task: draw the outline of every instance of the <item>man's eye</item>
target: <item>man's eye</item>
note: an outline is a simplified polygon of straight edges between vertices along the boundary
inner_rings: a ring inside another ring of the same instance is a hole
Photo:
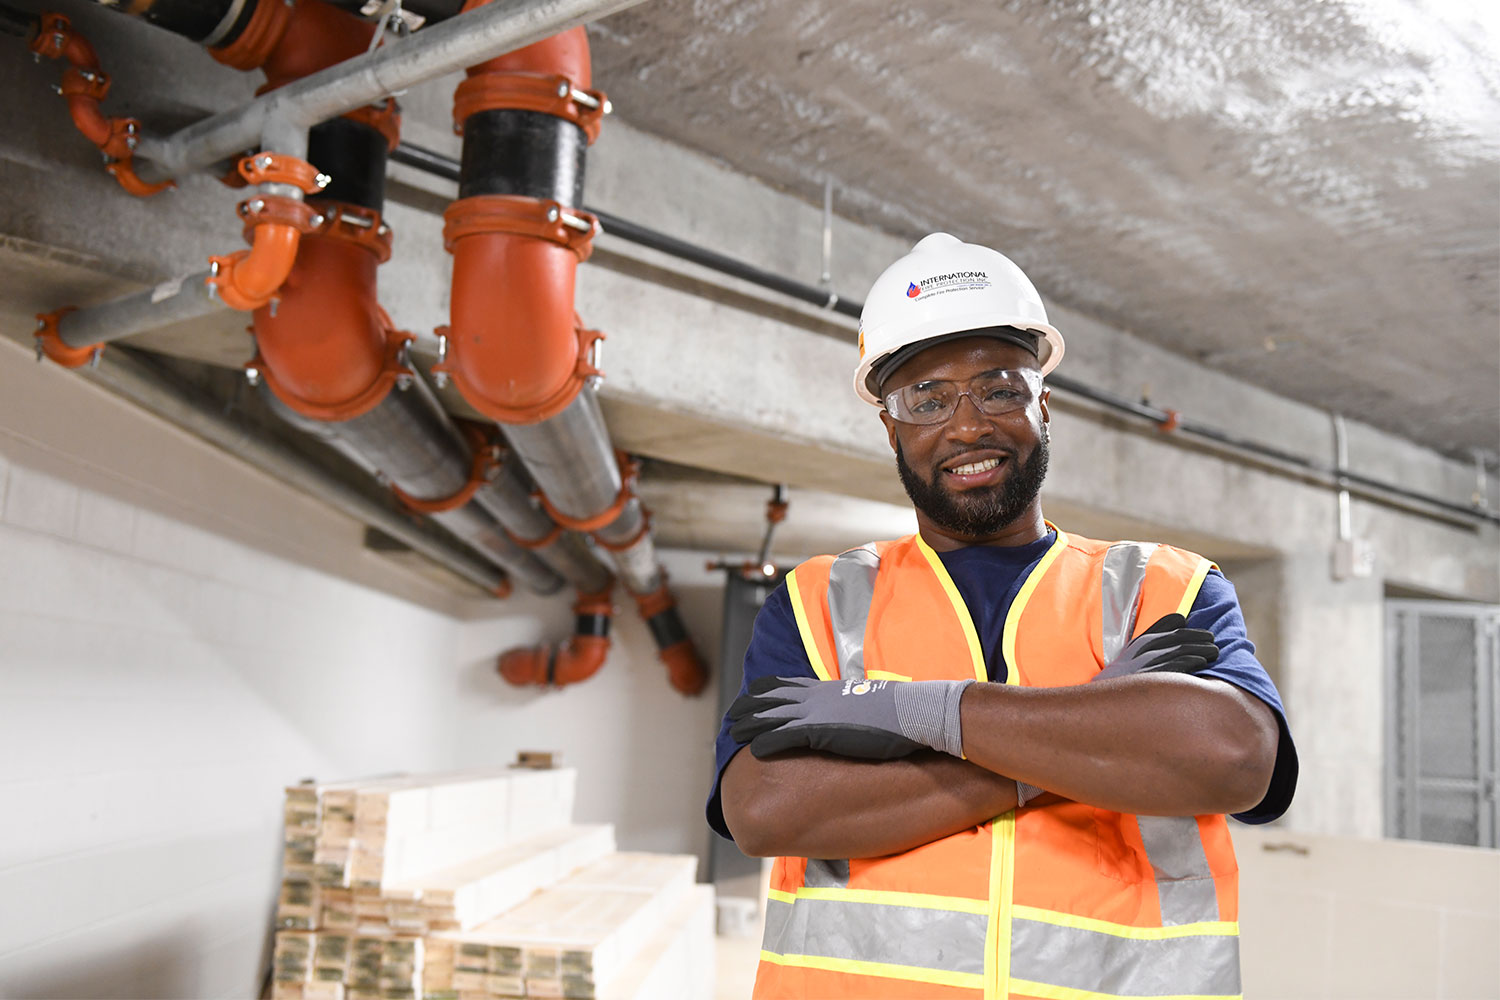
[[[1023,398],[1023,392],[1012,387],[1003,385],[988,388],[984,392],[984,399],[988,401],[1015,401]]]
[[[944,404],[939,400],[933,397],[927,397],[914,403],[910,408],[913,413],[921,414],[935,412],[941,409]]]

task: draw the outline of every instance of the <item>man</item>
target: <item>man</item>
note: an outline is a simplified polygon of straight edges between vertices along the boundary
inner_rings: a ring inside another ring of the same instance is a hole
[[[1063,341],[1021,269],[993,250],[934,233],[877,279],[862,314],[856,392],[880,412],[920,528],[917,535],[804,562],[765,603],[746,657],[744,689],[725,719],[717,745],[719,779],[708,805],[709,823],[751,855],[775,857],[756,999],[1238,996],[1237,873],[1225,815],[1255,824],[1281,816],[1295,791],[1296,757],[1278,694],[1254,655],[1232,586],[1206,559],[1166,545],[1099,542],[1070,535],[1044,521],[1038,498],[1051,443],[1045,376],[1062,358]]]

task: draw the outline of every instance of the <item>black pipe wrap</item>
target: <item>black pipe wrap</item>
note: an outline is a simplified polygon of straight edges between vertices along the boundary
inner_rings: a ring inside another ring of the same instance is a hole
[[[689,638],[677,608],[673,606],[655,614],[646,621],[658,649],[664,650]]]
[[[123,12],[138,17],[156,26],[199,42],[209,37],[229,13],[233,5],[233,0],[136,0]],[[243,7],[229,32],[217,40],[217,45],[225,45],[235,40],[243,30],[257,6],[256,0],[249,0]],[[116,4],[95,0],[102,5],[121,10]]]
[[[575,634],[579,636],[589,636],[607,638],[610,632],[611,618],[610,614],[578,614],[575,621]]]
[[[541,200],[550,199],[572,208],[582,203],[587,143],[585,132],[568,120],[544,113],[509,109],[498,109],[474,113],[465,120],[461,163],[459,198],[481,195],[517,195]]]
[[[314,126],[308,133],[308,160],[331,178],[329,185],[317,194],[308,196],[308,202],[332,201],[356,205],[379,212],[383,209],[386,172],[387,144],[385,136],[371,126],[344,118],[337,118]]]

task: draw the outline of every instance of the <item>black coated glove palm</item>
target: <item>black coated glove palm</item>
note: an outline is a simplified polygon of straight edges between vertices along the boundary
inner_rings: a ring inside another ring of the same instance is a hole
[[[1173,613],[1162,617],[1124,647],[1122,651],[1091,680],[1099,680],[1145,672],[1178,672],[1196,674],[1207,668],[1219,656],[1213,633],[1207,630],[1186,627],[1186,620],[1182,614]]]

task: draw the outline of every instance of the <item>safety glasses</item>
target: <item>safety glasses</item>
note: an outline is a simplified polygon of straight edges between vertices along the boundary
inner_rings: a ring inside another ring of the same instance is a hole
[[[1025,408],[1040,396],[1042,375],[1034,369],[1018,370],[994,370],[965,381],[941,380],[927,380],[892,390],[883,397],[885,409],[898,421],[909,424],[928,425],[943,423],[953,416],[961,399],[966,395],[980,412],[989,416],[999,416]]]

